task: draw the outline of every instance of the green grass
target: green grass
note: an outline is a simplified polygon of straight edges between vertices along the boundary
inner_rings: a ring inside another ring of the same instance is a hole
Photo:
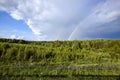
[[[3,40],[3,43],[0,39],[0,80],[119,80],[120,78],[120,40],[100,40],[80,41],[60,41],[42,42],[35,42],[19,41],[15,42],[14,40],[6,41]]]
[[[120,64],[93,64],[87,65],[89,64],[79,65],[72,65],[74,64],[67,65],[63,64],[65,65],[58,64],[60,65],[56,64],[43,65],[36,63],[32,63],[26,62],[26,64],[22,63],[13,63],[6,65],[1,65],[0,68],[0,76],[3,78],[7,79],[8,76],[10,79],[14,78],[19,80],[20,79],[31,79],[29,78],[34,79],[56,79],[58,78],[64,80],[62,79],[67,79],[71,78],[71,80],[74,78],[75,79],[84,78],[93,80],[91,79],[94,79],[103,78],[107,80],[109,79],[107,78],[112,78],[110,79],[114,80],[118,78],[120,78]]]

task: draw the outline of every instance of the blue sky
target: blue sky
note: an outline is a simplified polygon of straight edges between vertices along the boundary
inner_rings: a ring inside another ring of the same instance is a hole
[[[10,38],[14,39],[12,38],[20,39],[24,39],[28,40],[34,38],[34,35],[32,31],[31,30],[24,21],[20,20],[16,20],[11,17],[8,13],[1,11],[0,12],[0,37],[3,38]],[[31,36],[31,37],[28,36],[32,35]]]
[[[6,38],[32,40],[75,40],[98,39],[120,39],[120,0],[72,0],[0,0],[0,38]]]

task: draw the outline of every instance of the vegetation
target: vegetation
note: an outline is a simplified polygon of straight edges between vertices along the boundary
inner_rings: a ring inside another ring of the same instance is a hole
[[[6,39],[0,39],[0,76],[2,80],[6,80],[11,79],[11,80],[15,79],[20,80],[24,79],[33,80],[37,79],[44,80],[62,79],[63,80],[69,79],[72,80],[80,79],[89,80],[99,80],[97,79],[106,80],[115,80],[120,79],[120,40],[96,40],[76,41],[78,40],[70,41],[43,41],[39,42],[31,41],[18,40]]]

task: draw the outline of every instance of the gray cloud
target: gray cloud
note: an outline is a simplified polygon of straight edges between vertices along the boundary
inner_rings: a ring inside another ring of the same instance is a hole
[[[115,0],[106,0],[106,2],[98,4],[93,10],[91,14],[78,24],[75,28],[70,35],[68,39],[70,40],[73,39],[83,39],[90,38],[89,34],[90,35],[96,35],[96,33],[100,33],[97,31],[99,31],[98,29],[99,27],[100,31],[105,31],[107,33],[109,30],[106,30],[106,27],[105,28],[104,24],[110,23],[120,17],[120,9],[119,11],[120,5],[120,1],[118,0],[113,1]],[[112,31],[117,28],[118,30],[118,26],[114,26],[114,24],[112,27]],[[107,28],[108,29],[109,29],[109,27]],[[108,26],[110,26],[109,24]]]

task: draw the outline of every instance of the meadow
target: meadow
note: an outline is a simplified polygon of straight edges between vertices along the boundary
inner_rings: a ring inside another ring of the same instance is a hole
[[[34,41],[17,40],[13,39],[0,39],[0,79],[3,80],[120,80],[120,40],[87,40],[81,41],[77,40],[71,41],[38,41],[40,42]]]

